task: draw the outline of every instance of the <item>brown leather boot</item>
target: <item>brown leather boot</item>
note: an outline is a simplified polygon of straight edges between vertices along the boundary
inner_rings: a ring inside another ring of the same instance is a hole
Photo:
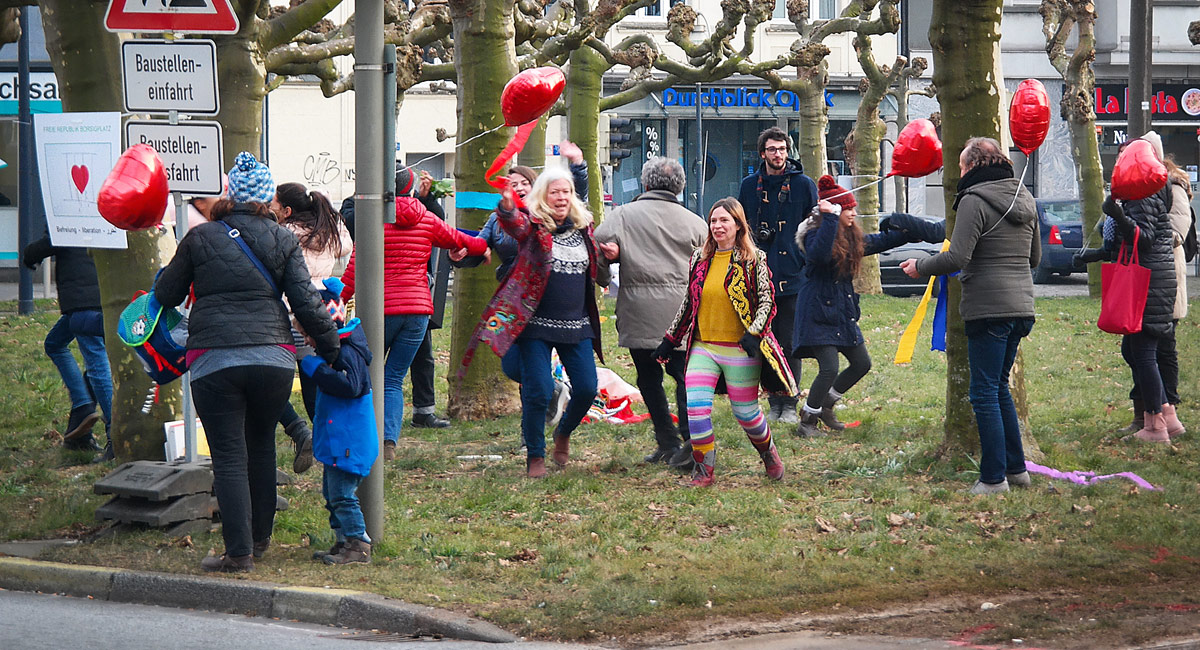
[[[569,461],[569,437],[556,435],[554,437],[554,449],[551,456],[554,463],[561,467],[567,465]]]
[[[1133,400],[1133,406],[1134,414],[1131,423],[1124,428],[1119,430],[1119,433],[1135,433],[1145,427],[1144,415],[1145,405],[1139,400]]]
[[[542,478],[546,476],[547,472],[544,459],[543,457],[527,457],[527,478]]]
[[[842,431],[847,427],[837,417],[834,408],[839,399],[827,394],[822,404],[822,409],[818,416],[820,420],[826,426],[833,431]]]
[[[327,564],[332,565],[341,565],[353,563],[365,563],[369,564],[371,559],[371,544],[359,539],[352,538],[347,540],[345,544],[339,553],[327,555],[323,557],[323,561]]]
[[[1164,423],[1168,436],[1172,438],[1182,434],[1186,432],[1186,428],[1178,418],[1175,405],[1167,403],[1162,405],[1162,414],[1164,418]]]

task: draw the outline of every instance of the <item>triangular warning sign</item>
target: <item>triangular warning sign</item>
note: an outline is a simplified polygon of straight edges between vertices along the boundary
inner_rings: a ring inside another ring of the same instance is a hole
[[[206,34],[233,34],[238,32],[240,24],[229,0],[110,0],[105,19],[105,28],[112,32],[168,32]]]

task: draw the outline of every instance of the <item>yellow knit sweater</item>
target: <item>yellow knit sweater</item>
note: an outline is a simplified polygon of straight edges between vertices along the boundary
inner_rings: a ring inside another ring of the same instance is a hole
[[[737,343],[745,333],[741,320],[735,312],[724,285],[725,278],[728,274],[732,251],[717,251],[712,259],[702,289],[698,318],[699,340],[707,342],[726,343]]]

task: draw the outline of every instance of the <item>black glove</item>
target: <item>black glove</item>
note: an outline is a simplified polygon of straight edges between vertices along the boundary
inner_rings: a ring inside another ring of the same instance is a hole
[[[739,339],[739,344],[747,353],[752,358],[759,357],[761,336],[746,333]]]
[[[1112,252],[1101,248],[1096,249],[1083,249],[1073,255],[1073,264],[1076,266],[1082,266],[1092,262],[1103,261],[1110,261],[1114,258]]]
[[[660,363],[667,363],[676,346],[672,344],[665,336],[661,343],[654,349],[653,358]]]
[[[945,240],[945,228],[943,222],[935,222],[911,215],[897,212],[883,218],[879,224],[880,231],[896,230],[904,233],[909,241],[914,243],[922,241],[930,243],[939,244]]]
[[[1121,223],[1128,221],[1128,220],[1122,208],[1110,194],[1106,198],[1103,204],[1102,209],[1105,214],[1113,218],[1116,222]]]

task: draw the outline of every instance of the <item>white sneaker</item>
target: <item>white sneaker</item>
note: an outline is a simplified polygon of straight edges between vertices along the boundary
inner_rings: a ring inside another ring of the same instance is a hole
[[[553,429],[559,422],[571,397],[569,386],[560,380],[555,380],[555,387],[546,414],[546,428]]]
[[[1024,472],[1013,474],[1007,474],[1006,481],[1011,487],[1030,487],[1032,484],[1028,471],[1022,471]]]
[[[990,484],[977,480],[975,484],[970,488],[965,491],[974,495],[987,495],[1009,492],[1009,482],[1005,480],[997,484]]]

